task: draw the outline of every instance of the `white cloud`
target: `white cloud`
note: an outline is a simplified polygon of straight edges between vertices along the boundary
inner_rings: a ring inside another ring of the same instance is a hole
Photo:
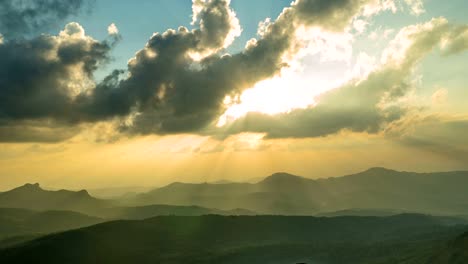
[[[439,89],[435,91],[431,97],[433,106],[434,105],[442,105],[446,103],[448,99],[448,90],[444,88],[439,88]]]
[[[358,79],[363,80],[367,78],[367,76],[377,68],[376,58],[372,56],[370,56],[366,53],[364,52],[360,52],[356,59],[356,62],[353,68],[347,73],[348,77],[349,80],[357,78]]]
[[[373,40],[377,40],[379,36],[377,32],[378,31],[372,31],[368,36],[369,39]]]
[[[386,39],[396,31],[393,29],[386,29],[383,33],[383,38]]]
[[[440,44],[443,38],[451,29],[451,28],[446,18],[441,17],[439,18],[435,18],[426,23],[408,26],[399,31],[391,42],[389,47],[384,50],[382,57],[382,63],[386,64],[390,62],[398,64],[420,57],[420,53],[427,52],[427,49],[431,49],[436,45],[432,45],[433,42]],[[423,36],[417,41],[420,41],[419,45],[414,45],[414,36],[419,35]],[[453,41],[446,40],[450,43]]]
[[[116,25],[114,24],[116,23],[112,23],[108,26],[107,30],[109,35],[115,35],[119,34],[119,31]]]
[[[364,32],[366,29],[367,25],[369,25],[369,22],[361,19],[358,19],[353,22],[353,26],[357,33],[360,34],[364,33]]]
[[[411,14],[418,16],[424,13],[425,13],[424,5],[423,4],[422,0],[405,0],[405,3],[409,6]]]
[[[397,8],[395,2],[396,1],[390,0],[374,0],[368,2],[370,3],[365,6],[364,5],[363,15],[367,17],[372,16],[384,11],[392,11],[390,12],[395,13],[397,12]]]
[[[390,28],[386,29],[382,29],[382,27],[380,27],[375,30],[369,33],[368,38],[371,40],[376,41],[380,39],[382,39],[384,40],[389,38],[395,31],[394,29]]]

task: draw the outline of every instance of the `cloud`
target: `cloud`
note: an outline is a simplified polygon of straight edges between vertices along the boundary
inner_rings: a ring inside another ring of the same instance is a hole
[[[468,130],[468,119],[464,118],[454,119],[441,116],[430,116],[419,120],[413,126],[412,132],[395,139],[398,143],[408,146],[417,148],[428,152],[435,153],[453,160],[457,160],[465,163],[468,162],[468,141],[466,137]]]
[[[115,70],[101,82],[95,83],[93,72],[109,59],[109,51],[119,38],[118,29],[112,23],[109,27],[110,39],[98,41],[86,35],[84,30],[78,23],[70,23],[57,36],[43,35],[29,39],[8,39],[0,47],[0,127],[5,131],[0,138],[1,142],[9,140],[7,130],[22,125],[44,120],[60,128],[84,123],[115,122],[121,132],[135,134],[207,133],[227,108],[223,102],[226,96],[235,97],[258,82],[278,75],[299,52],[309,45],[299,34],[303,28],[311,28],[332,34],[347,31],[357,17],[369,17],[383,10],[393,9],[386,1],[366,0],[296,0],[280,14],[276,20],[263,23],[258,39],[251,40],[244,50],[235,54],[224,54],[226,49],[241,32],[239,22],[228,0],[193,0],[193,30],[181,27],[154,34],[145,45],[129,62],[127,70]],[[314,108],[271,117],[258,114],[250,114],[220,133],[228,134],[246,132],[267,133],[269,137],[307,137],[322,136],[345,129],[377,133],[385,124],[400,118],[406,110],[392,103],[403,97],[411,86],[408,74],[419,60],[444,38],[444,54],[454,54],[465,49],[466,39],[453,31],[464,32],[462,27],[454,27],[441,18],[426,24],[405,28],[397,37],[392,48],[385,53],[385,67],[369,74],[366,80],[352,82],[341,88],[320,97],[320,103]],[[71,12],[58,7],[44,13],[61,14],[52,17],[63,17]],[[30,16],[41,26],[41,16]],[[43,0],[47,4],[63,1]],[[74,1],[77,5],[84,2]],[[214,134],[219,135],[215,128]]]
[[[345,130],[357,132],[377,133],[388,129],[389,124],[404,118],[409,106],[401,102],[413,86],[411,78],[411,74],[419,62],[436,47],[444,43],[450,47],[455,42],[459,41],[457,33],[459,27],[451,25],[444,18],[437,18],[426,23],[405,27],[397,35],[389,47],[383,53],[383,60],[385,64],[367,76],[366,80],[354,80],[343,86],[325,93],[318,98],[316,105],[306,109],[300,109],[278,115],[269,115],[258,113],[250,113],[228,125],[222,133],[231,134],[246,132],[265,133],[268,138],[298,138],[327,136]]]
[[[468,25],[461,25],[456,27],[455,27],[450,34],[442,43],[443,47],[443,51],[442,49],[443,55],[447,56],[459,53],[467,49],[468,49]]]
[[[74,123],[79,120],[79,115],[74,109],[74,103],[76,96],[94,88],[93,72],[102,64],[108,60],[108,54],[112,45],[112,40],[100,42],[86,35],[83,28],[78,23],[69,23],[57,36],[44,35],[28,40],[10,40],[0,46],[0,125],[3,132],[0,138],[3,142],[12,139],[7,136],[14,133],[7,133],[6,129],[11,128],[15,132],[18,123],[21,127],[27,124],[36,124],[36,122],[23,123],[25,121],[44,120],[44,122],[69,123]],[[30,129],[40,134],[41,129]],[[20,139],[20,135],[14,138]]]
[[[285,8],[276,21],[265,25],[260,39],[254,41],[242,52],[231,55],[220,55],[217,51],[223,49],[239,31],[238,22],[234,12],[229,7],[229,2],[221,0],[194,1],[194,23],[198,23],[200,28],[190,31],[182,26],[177,30],[168,30],[162,34],[156,33],[129,63],[128,69],[129,77],[120,80],[120,75],[117,71],[94,89],[93,95],[81,97],[84,112],[91,118],[100,119],[133,114],[132,122],[122,125],[121,130],[131,133],[156,133],[161,134],[191,132],[196,132],[213,123],[226,110],[222,100],[228,95],[237,95],[257,82],[278,74],[281,69],[287,65],[287,57],[298,52],[300,43],[296,41],[296,30],[302,26],[314,26],[335,31],[342,30],[368,1],[318,1],[302,0],[294,2],[289,8]],[[204,54],[203,59],[199,62],[190,55],[194,53]]]
[[[431,97],[433,106],[434,105],[442,105],[447,103],[448,97],[448,90],[444,88],[440,88],[434,92]]]
[[[199,24],[200,29],[193,31],[197,38],[199,49],[203,50],[212,48],[215,52],[221,48],[225,48],[232,44],[232,43],[236,37],[240,36],[241,32],[241,27],[234,11],[229,8],[230,0],[193,0],[193,9],[194,11],[192,24]]]
[[[8,123],[0,122],[0,138],[2,142],[38,142],[53,143],[63,141],[72,138],[77,132],[77,128],[68,126],[58,126],[55,123],[42,120],[40,121],[24,121],[12,123]]]
[[[40,30],[47,30],[66,19],[69,16],[79,13],[85,6],[89,6],[92,2],[91,0],[17,0],[13,1],[9,0],[0,0],[0,32],[8,39],[36,33]]]
[[[418,16],[424,13],[425,13],[424,5],[423,4],[422,0],[405,0],[405,3],[409,6],[411,14]]]
[[[109,35],[118,35],[119,33],[119,31],[116,25],[114,24],[116,23],[112,23],[108,26],[107,30]]]

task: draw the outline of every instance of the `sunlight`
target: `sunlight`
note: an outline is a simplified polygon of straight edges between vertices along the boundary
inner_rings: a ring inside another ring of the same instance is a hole
[[[245,115],[250,112],[258,112],[271,115],[282,113],[286,113],[294,109],[303,109],[315,105],[314,97],[326,91],[335,88],[344,81],[341,80],[330,81],[324,77],[320,78],[318,75],[308,76],[304,76],[296,71],[284,71],[280,76],[276,76],[272,78],[261,81],[256,84],[251,88],[246,90],[237,98],[232,98],[228,96],[224,99],[224,104],[228,107],[224,114],[218,119],[217,126],[221,127]]]

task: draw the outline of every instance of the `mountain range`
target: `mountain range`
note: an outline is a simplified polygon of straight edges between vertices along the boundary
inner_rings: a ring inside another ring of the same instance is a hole
[[[122,196],[117,199],[102,199],[91,196],[87,191],[45,190],[38,184],[27,184],[0,194],[0,263],[225,263],[405,263],[409,264],[430,263],[468,263],[468,225],[467,221],[468,209],[468,171],[429,173],[402,172],[381,168],[373,168],[359,173],[340,177],[315,180],[285,173],[276,173],[256,183],[215,182],[211,183],[174,183],[145,192]]]
[[[285,173],[276,173],[255,184],[249,183],[234,183],[218,184],[202,183],[198,184],[190,183],[173,183],[161,188],[137,195],[131,199],[122,202],[136,205],[149,204],[196,205],[220,209],[243,208],[263,214],[308,215],[351,209],[349,208],[392,210],[408,212],[421,212],[435,214],[468,214],[468,193],[465,188],[468,184],[468,171],[453,172],[426,173],[402,172],[381,168],[373,168],[360,173],[340,177],[314,180]]]
[[[146,192],[114,199],[99,199],[93,197],[85,190],[75,192],[66,190],[52,191],[44,190],[37,184],[28,184],[0,194],[0,207],[39,210],[68,210],[105,218],[121,218],[125,211],[132,211],[132,214],[141,214],[138,218],[156,216],[151,211],[165,210],[160,207],[155,209],[154,205],[193,206],[222,210],[217,213],[227,214],[234,209],[241,213],[253,214],[308,215],[326,214],[354,209],[361,210],[373,210],[398,213],[405,212],[415,212],[442,215],[468,215],[468,193],[465,188],[468,184],[468,172],[464,171],[428,173],[402,172],[381,168],[373,168],[359,173],[340,177],[321,179],[311,179],[284,173],[276,173],[257,183],[181,183],[177,182]]]
[[[76,191],[62,190],[54,191],[42,189],[38,183],[34,184],[26,184],[8,191],[0,193],[0,208],[19,208],[44,211],[45,210],[62,210],[73,211],[93,215],[99,214],[100,210],[103,208],[111,206],[111,200],[103,200],[92,197],[86,190]]]

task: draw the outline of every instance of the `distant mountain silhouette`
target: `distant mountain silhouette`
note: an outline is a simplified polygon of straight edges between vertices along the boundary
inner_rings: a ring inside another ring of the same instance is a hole
[[[112,263],[116,264],[131,263],[296,263],[406,263],[410,264],[427,263],[435,248],[468,229],[468,226],[447,226],[439,218],[422,215],[407,214],[388,217],[345,217],[323,218],[303,216],[206,216],[190,217],[164,216],[138,221],[115,221],[75,230],[50,235],[8,248],[0,250],[0,263],[44,263],[53,264],[58,263],[79,264],[96,263]]]
[[[216,214],[264,214],[305,215],[328,214],[341,215],[348,210],[356,210],[367,211],[367,213],[358,215],[369,215],[373,209],[378,216],[383,212],[416,212],[443,215],[468,215],[468,193],[465,188],[468,184],[468,172],[450,172],[428,173],[401,172],[382,168],[372,168],[363,172],[347,176],[315,180],[284,173],[276,173],[256,183],[185,183],[175,182],[163,187],[117,200],[103,200],[92,197],[84,190],[76,192],[67,190],[51,191],[44,190],[37,184],[28,184],[0,194],[0,207],[13,208],[23,208],[37,210],[69,210],[106,218],[140,219],[158,215],[178,215],[182,212],[187,215]],[[185,208],[163,207],[167,205],[174,206],[185,206]],[[243,208],[236,212],[230,211],[235,208]],[[352,215],[357,212],[348,212]]]
[[[65,190],[51,191],[42,189],[37,182],[34,184],[27,184],[9,191],[0,193],[0,208],[22,208],[36,210],[66,210],[95,215],[98,214],[101,209],[111,205],[110,201],[101,200],[90,196],[86,190],[77,191],[77,192]]]
[[[92,197],[84,190],[76,192],[66,190],[52,191],[44,190],[37,184],[26,184],[22,186],[0,194],[0,212],[7,212],[11,213],[15,211],[24,213],[28,211],[19,209],[24,209],[40,211],[61,210],[79,212],[102,218],[111,219],[143,219],[161,215],[169,215],[190,216],[211,214],[228,215],[252,215],[257,213],[249,210],[238,208],[227,210],[214,209],[197,206],[183,206],[155,204],[143,206],[118,206],[117,202],[109,200],[103,200]]]
[[[465,188],[468,184],[468,171],[455,172],[425,173],[402,172],[381,168],[372,168],[360,173],[340,177],[314,180],[285,173],[276,173],[255,184],[247,183],[235,183],[217,184],[203,183],[199,184],[189,183],[173,183],[161,188],[137,195],[128,202],[134,205],[155,204],[188,205],[195,205],[219,209],[244,208],[261,213],[274,214],[314,214],[344,210],[352,208],[367,209],[391,210],[403,212],[419,212],[439,214],[468,214],[468,193]]]

